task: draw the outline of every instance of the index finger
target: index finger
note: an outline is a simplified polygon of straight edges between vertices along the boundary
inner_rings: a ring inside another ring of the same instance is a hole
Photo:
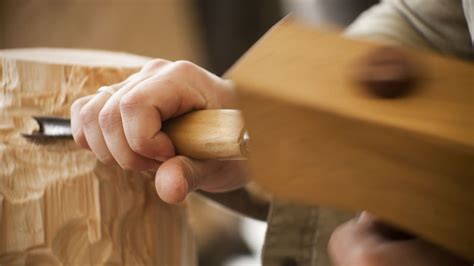
[[[161,161],[174,155],[175,151],[172,141],[165,133],[161,131],[162,122],[170,118],[192,110],[205,109],[207,102],[205,96],[198,90],[183,81],[186,77],[179,74],[187,74],[180,72],[170,72],[164,71],[161,74],[151,78],[142,83],[122,97],[120,104],[120,108],[125,135],[132,150],[141,155],[152,159],[156,159]]]
[[[82,147],[88,149],[90,149],[89,145],[87,142],[82,125],[80,121],[80,111],[82,107],[90,101],[94,95],[87,95],[89,96],[82,97],[78,99],[72,104],[70,109],[71,125],[71,129],[73,136],[75,142]]]

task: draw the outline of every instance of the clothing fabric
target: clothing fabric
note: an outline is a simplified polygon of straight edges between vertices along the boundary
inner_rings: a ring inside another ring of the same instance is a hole
[[[365,12],[352,24],[348,28],[345,32],[346,36],[392,42],[414,48],[419,48],[431,50],[447,55],[452,55],[463,58],[474,58],[473,40],[474,38],[474,0],[437,0],[433,1],[421,0],[384,0],[382,3],[371,8]]]
[[[468,59],[474,59],[474,0],[383,0],[382,2],[366,11],[346,30],[345,35],[352,38],[361,38],[393,43],[415,48],[427,49],[447,55]],[[326,266],[331,265],[326,249],[329,238],[334,228],[355,215],[344,213],[329,209],[298,205],[285,202],[273,202],[268,220],[268,227],[262,257],[263,265],[302,266]]]

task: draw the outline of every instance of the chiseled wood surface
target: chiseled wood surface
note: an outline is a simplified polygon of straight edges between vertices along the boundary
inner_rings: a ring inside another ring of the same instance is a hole
[[[342,39],[337,33],[318,31],[288,18],[276,26],[261,40],[227,73],[227,77],[234,80],[240,92],[245,121],[251,135],[250,158],[254,180],[278,198],[314,204],[333,206],[353,210],[367,210],[390,222],[468,258],[474,259],[474,69],[472,64],[419,51],[407,51],[413,60],[419,64],[421,79],[413,92],[405,97],[393,99],[379,99],[372,96],[351,77],[357,61],[380,45],[373,43]]]
[[[99,265],[103,264],[134,265],[195,265],[194,242],[187,223],[185,209],[181,206],[171,206],[161,202],[154,191],[153,178],[137,172],[126,172],[119,169],[101,165],[89,151],[78,148],[72,141],[58,141],[44,145],[30,142],[21,137],[19,133],[31,131],[36,125],[29,117],[33,115],[48,115],[69,116],[69,107],[74,99],[94,92],[99,86],[119,82],[140,68],[149,58],[123,54],[82,50],[38,49],[0,50],[0,265]]]

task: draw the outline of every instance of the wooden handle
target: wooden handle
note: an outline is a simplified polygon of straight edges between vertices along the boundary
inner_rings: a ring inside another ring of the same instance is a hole
[[[247,142],[248,138],[244,129],[244,123],[240,110],[220,110],[204,110],[192,112],[165,122],[163,129],[169,136],[175,145],[176,153],[182,155],[197,159],[245,159],[247,151]]]

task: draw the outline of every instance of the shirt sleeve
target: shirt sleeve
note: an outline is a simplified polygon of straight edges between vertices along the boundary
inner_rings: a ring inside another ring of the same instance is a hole
[[[463,9],[462,0],[438,0],[434,1],[416,0],[383,0],[382,2],[361,14],[346,30],[345,35],[351,37],[371,39],[399,44],[406,46],[433,50],[444,54],[448,54],[470,59],[474,58],[474,49],[472,48],[471,39]]]

